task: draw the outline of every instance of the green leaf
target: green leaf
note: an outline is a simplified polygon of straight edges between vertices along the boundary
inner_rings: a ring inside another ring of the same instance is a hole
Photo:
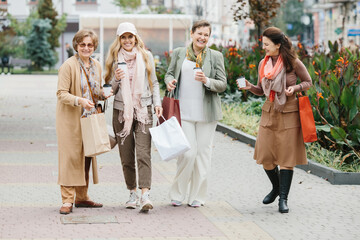
[[[355,96],[353,96],[353,95],[349,88],[348,87],[344,87],[343,91],[341,95],[341,99],[340,97],[341,102],[347,109],[351,109],[353,105],[354,105],[356,100]]]
[[[347,85],[354,81],[354,67],[352,63],[349,63],[348,67],[347,67],[345,72],[344,75],[344,80]]]
[[[355,117],[358,113],[358,110],[356,105],[352,105],[354,106],[350,109],[349,114],[349,122],[351,122]]]
[[[316,130],[319,131],[330,132],[330,126],[328,125],[316,125]]]
[[[337,99],[340,95],[340,87],[337,81],[330,81],[329,85],[331,94]]]
[[[347,135],[345,131],[342,128],[338,127],[332,127],[330,131],[331,135],[334,139],[339,140],[339,141],[345,139]]]
[[[331,102],[330,104],[330,108],[331,112],[336,120],[337,118],[338,120],[339,114],[338,109],[335,105],[334,102]]]

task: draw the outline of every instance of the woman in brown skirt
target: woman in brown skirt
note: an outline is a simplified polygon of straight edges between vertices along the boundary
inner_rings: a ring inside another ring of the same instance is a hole
[[[254,157],[258,164],[262,164],[265,171],[271,182],[273,187],[270,193],[264,198],[263,203],[268,204],[274,202],[277,196],[280,196],[279,201],[279,212],[284,213],[288,213],[287,199],[292,179],[294,166],[298,165],[307,164],[306,152],[301,129],[298,105],[298,101],[294,92],[306,91],[312,84],[312,80],[304,64],[298,59],[295,51],[292,47],[291,40],[279,29],[275,27],[269,27],[263,33],[263,48],[266,53],[265,58],[260,61],[258,69],[258,82],[256,86],[246,80],[246,87],[240,88],[248,90],[257,95],[265,95],[267,99],[262,108],[262,114],[255,148]],[[298,77],[301,82],[297,84]],[[280,165],[280,171],[277,169]]]

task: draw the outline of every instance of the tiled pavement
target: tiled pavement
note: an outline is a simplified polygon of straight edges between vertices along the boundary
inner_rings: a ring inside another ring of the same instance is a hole
[[[57,179],[57,151],[55,130],[56,76],[24,75],[0,76],[0,239],[150,239],[154,240],[171,239],[223,240],[228,239],[280,239],[338,239],[351,240],[360,239],[360,186],[336,186],[296,168],[289,200],[290,214],[278,214],[276,203],[264,206],[261,202],[263,197],[269,191],[270,185],[261,167],[252,160],[253,148],[232,139],[220,133],[216,133],[214,147],[208,201],[204,207],[196,209],[185,206],[175,208],[170,206],[167,194],[176,169],[176,161],[162,162],[153,148],[153,182],[151,197],[155,209],[148,214],[142,214],[135,210],[130,210],[123,208],[128,195],[124,182],[117,149],[98,157],[100,184],[90,185],[89,194],[92,199],[104,204],[103,209],[74,209],[71,217],[116,217],[118,223],[94,224],[62,224],[61,216],[58,212],[61,202],[59,187],[56,183]],[[110,124],[111,113],[106,117]]]

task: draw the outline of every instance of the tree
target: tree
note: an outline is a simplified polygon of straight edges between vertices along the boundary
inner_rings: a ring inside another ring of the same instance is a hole
[[[12,40],[15,35],[15,34],[14,30],[10,27],[10,22],[7,17],[8,14],[7,14],[6,10],[0,8],[0,57],[8,57],[11,55],[12,51]]]
[[[66,14],[63,14],[60,19],[57,18],[58,14],[56,10],[53,6],[52,0],[42,0],[39,2],[38,9],[39,19],[48,19],[51,21],[51,25],[52,27],[50,31],[50,34],[48,38],[48,43],[49,41],[52,50],[55,51],[55,48],[60,46],[59,42],[59,38],[62,32],[65,30],[66,26]]]
[[[49,36],[49,31],[51,28],[51,21],[48,19],[37,19],[33,21],[31,32],[28,38],[26,43],[27,47],[27,53],[29,57],[34,63],[34,70],[42,70],[42,67],[46,65],[50,67],[54,65],[56,60],[53,52],[50,45],[47,40]]]
[[[141,7],[141,0],[114,0],[113,3],[117,6],[124,8],[137,9],[140,5]]]
[[[286,4],[280,9],[277,17],[272,21],[275,25],[281,29],[289,36],[295,36],[300,35],[304,32],[305,28],[305,26],[300,20],[301,18],[304,14],[304,2],[301,2],[297,0],[287,0]]]
[[[277,9],[287,0],[237,0],[235,4],[232,6],[232,10],[234,10],[233,17],[234,15],[234,21],[249,19],[253,21],[257,29],[258,37],[261,36],[262,28],[270,24],[270,20],[277,15]]]

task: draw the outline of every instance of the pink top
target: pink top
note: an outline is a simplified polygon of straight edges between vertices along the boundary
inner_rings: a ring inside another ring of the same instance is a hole
[[[308,89],[312,86],[312,81],[310,76],[304,64],[298,59],[296,59],[295,62],[295,68],[292,72],[286,73],[286,87],[293,86],[294,86],[294,92],[304,91]],[[251,85],[250,91],[256,95],[265,95],[261,86],[259,76],[258,78],[257,86],[252,84]],[[275,65],[278,56],[274,57],[272,57],[271,56],[273,65]],[[258,69],[260,69],[264,59],[262,59],[259,64]],[[298,76],[301,82],[298,84],[296,84]],[[260,74],[257,75],[260,76]]]

